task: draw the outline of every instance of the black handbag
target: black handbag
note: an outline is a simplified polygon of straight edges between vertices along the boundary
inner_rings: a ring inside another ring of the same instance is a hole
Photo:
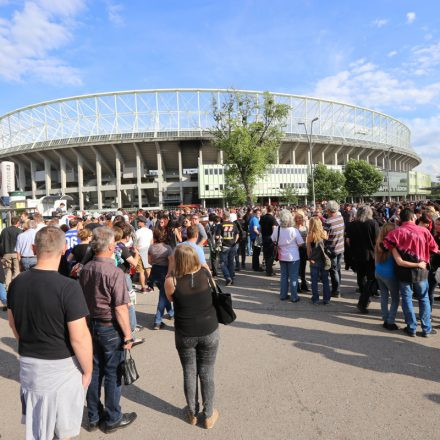
[[[236,320],[236,315],[233,309],[232,303],[232,299],[231,294],[222,292],[219,286],[210,277],[209,281],[211,288],[213,300],[213,304],[216,310],[218,322],[222,324],[227,325],[231,323]]]
[[[135,362],[131,355],[131,350],[124,350],[124,359],[122,363],[122,373],[125,385],[129,385],[135,382],[139,377],[139,375],[136,367]]]
[[[273,257],[274,261],[279,261],[279,243],[280,231],[281,227],[279,226],[278,225],[277,239],[275,243],[274,244]]]

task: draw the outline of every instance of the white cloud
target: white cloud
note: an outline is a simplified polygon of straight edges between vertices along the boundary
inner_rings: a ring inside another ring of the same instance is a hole
[[[402,79],[392,73],[381,69],[377,66],[361,59],[349,65],[349,68],[334,75],[326,77],[317,82],[313,95],[380,109],[391,106],[410,109],[416,105],[430,103],[440,95],[440,81],[420,87],[409,79]]]
[[[426,118],[416,118],[407,122],[412,134],[412,144],[416,152],[423,158],[423,163],[417,168],[434,176],[440,175],[440,114],[439,114]]]
[[[0,19],[0,78],[11,81],[18,81],[26,77],[32,77],[45,81],[68,84],[80,84],[81,80],[77,70],[71,67],[61,59],[54,56],[53,52],[60,49],[72,40],[71,32],[75,23],[74,18],[84,6],[84,0],[71,0],[67,1],[49,0],[36,0],[34,1],[26,1],[21,9],[14,11],[11,20]]]
[[[391,51],[386,55],[389,57],[393,57],[397,55],[399,53],[395,50]]]
[[[414,62],[414,66],[417,70],[416,69],[416,73],[420,75],[429,73],[433,68],[440,65],[440,42],[427,47],[417,47],[413,49],[413,54],[415,58]]]
[[[123,8],[122,4],[113,3],[111,2],[107,2],[107,13],[109,21],[115,25],[115,26],[119,27],[124,25],[124,20],[122,14]]]
[[[414,12],[409,12],[406,14],[407,22],[408,24],[412,24],[415,20],[416,18],[416,13]]]
[[[388,20],[386,19],[377,19],[372,22],[372,25],[378,28],[379,28],[383,27],[388,24]]]

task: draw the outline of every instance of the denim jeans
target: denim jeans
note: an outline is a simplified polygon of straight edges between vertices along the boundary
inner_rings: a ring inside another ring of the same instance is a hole
[[[153,265],[151,271],[150,278],[159,289],[159,297],[155,319],[155,324],[161,325],[162,321],[162,318],[166,309],[170,317],[174,317],[174,311],[172,306],[169,300],[167,299],[164,286],[165,280],[166,275],[168,271],[168,266]]]
[[[342,253],[341,253],[332,258],[331,259],[331,267],[329,271],[330,276],[331,280],[331,292],[332,294],[336,293],[340,293],[341,275],[341,265]]]
[[[91,382],[87,392],[87,398],[88,418],[90,423],[96,423],[100,418],[99,412],[102,405],[100,401],[102,383],[104,380],[105,405],[105,420],[110,427],[121,420],[122,414],[120,405],[121,389],[121,372],[120,365],[123,360],[124,355],[123,346],[123,338],[119,328],[115,326],[105,326],[92,320],[90,325],[93,343],[93,369]]]
[[[20,264],[22,271],[27,271],[33,267],[37,264],[37,259],[34,255],[34,257],[22,257],[20,260]]]
[[[229,247],[223,247],[220,254],[220,258],[221,268],[225,279],[234,279],[235,275],[235,258],[237,246],[236,245]]]
[[[7,304],[7,291],[6,293],[5,285],[2,283],[0,283],[0,301],[5,307]]]
[[[214,404],[214,393],[215,389],[214,380],[214,367],[219,344],[219,330],[218,327],[215,331],[208,335],[199,337],[188,337],[180,335],[178,331],[175,332],[175,342],[183,370],[184,382],[184,391],[189,411],[195,416],[199,412],[198,389],[198,380],[200,378],[201,392],[204,409],[203,410],[205,417],[209,417],[213,414]]]
[[[400,300],[399,283],[396,278],[388,278],[382,277],[376,273],[376,280],[377,280],[381,295],[381,309],[382,317],[383,321],[389,324],[394,324]],[[389,296],[391,296],[391,304],[390,308],[388,308]]]
[[[281,276],[280,289],[280,299],[282,300],[287,299],[290,285],[291,300],[295,302],[298,298],[297,285],[300,260],[294,261],[280,261]]]
[[[235,264],[236,269],[239,269],[240,265],[240,256],[241,258],[241,266],[245,268],[246,254],[246,249],[247,243],[243,238],[237,245],[237,249],[235,259]]]
[[[246,239],[247,247],[247,254],[248,256],[252,256],[252,242],[249,234],[248,234]]]
[[[310,267],[311,274],[312,296],[312,302],[316,304],[319,300],[319,290],[318,281],[321,279],[323,287],[323,302],[326,304],[330,302],[331,295],[328,275],[329,275],[328,271],[324,269],[323,263],[316,263]]]
[[[430,333],[432,329],[431,324],[431,309],[428,296],[428,281],[426,280],[411,283],[407,282],[399,282],[400,293],[402,300],[402,308],[407,326],[408,330],[413,333],[415,333],[417,328],[417,322],[413,306],[412,300],[413,288],[415,297],[418,301],[419,305],[419,318],[421,323],[422,331],[425,333]]]

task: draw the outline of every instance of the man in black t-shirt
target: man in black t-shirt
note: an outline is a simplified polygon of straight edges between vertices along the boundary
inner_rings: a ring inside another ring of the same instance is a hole
[[[229,212],[225,212],[223,216],[223,222],[217,226],[216,238],[221,239],[222,245],[220,256],[221,268],[226,281],[226,285],[232,284],[235,276],[235,258],[237,243],[239,236],[238,229],[235,223],[231,221]]]
[[[265,261],[266,276],[271,276],[274,274],[273,267],[274,257],[273,259],[274,249],[274,244],[271,238],[273,231],[274,227],[277,226],[277,222],[273,214],[273,206],[268,206],[266,210],[266,214],[260,218],[260,225],[262,237],[263,250],[263,254]]]
[[[34,251],[37,256],[37,265],[21,274],[11,283],[8,295],[8,316],[10,325],[15,336],[18,340],[18,349],[20,357],[20,395],[22,403],[23,418],[26,424],[26,438],[48,439],[53,438],[65,439],[79,435],[83,411],[84,393],[90,382],[92,371],[92,342],[85,318],[89,313],[83,293],[77,282],[61,275],[57,271],[61,257],[64,253],[66,247],[64,233],[57,227],[47,226],[36,233]]]

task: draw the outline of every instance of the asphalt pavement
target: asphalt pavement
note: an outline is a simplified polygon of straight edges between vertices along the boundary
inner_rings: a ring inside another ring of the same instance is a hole
[[[146,338],[146,342],[132,350],[141,377],[135,384],[124,387],[121,403],[124,412],[135,411],[139,418],[129,427],[111,434],[81,432],[80,438],[95,440],[100,439],[189,439],[236,440],[300,439],[351,440],[355,439],[414,440],[440,439],[439,421],[440,399],[440,336],[410,338],[401,331],[388,331],[382,327],[379,298],[372,299],[369,315],[360,315],[356,308],[357,297],[355,275],[343,271],[342,298],[333,298],[329,305],[312,306],[309,294],[301,293],[301,302],[295,303],[279,301],[279,271],[274,278],[245,269],[237,274],[235,285],[224,289],[232,293],[238,318],[234,324],[221,327],[221,340],[216,367],[216,390],[215,407],[220,411],[220,418],[212,431],[186,423],[182,371],[174,344],[173,322],[167,321],[164,330],[151,330],[158,297],[158,292],[138,296],[137,313],[139,323],[147,328],[137,335]],[[7,324],[6,313],[0,311],[0,378],[1,402],[0,439],[15,440],[24,439],[24,429],[20,424],[20,408],[16,343]],[[436,305],[433,315],[434,327],[440,324],[439,309]],[[397,324],[404,328],[403,316],[399,309]]]

